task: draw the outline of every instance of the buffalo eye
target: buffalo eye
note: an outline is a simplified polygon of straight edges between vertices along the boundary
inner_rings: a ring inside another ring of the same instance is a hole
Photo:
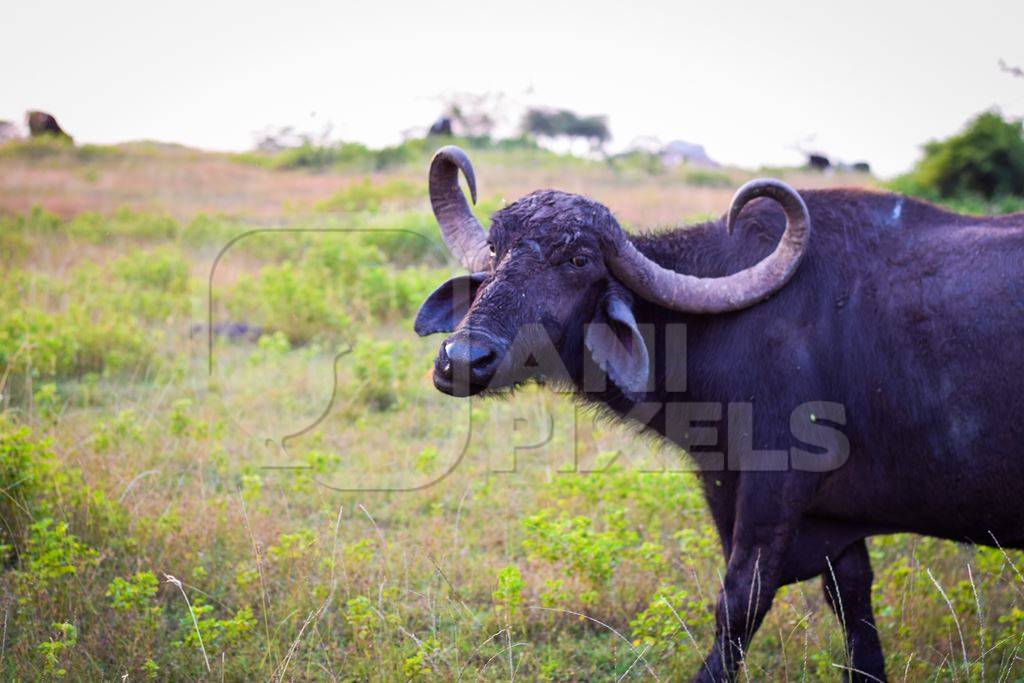
[[[496,256],[496,249],[494,244],[489,242],[488,246],[490,255],[492,258]]]
[[[587,265],[588,261],[587,257],[582,255],[577,255],[572,258],[571,262],[574,267],[581,268]]]

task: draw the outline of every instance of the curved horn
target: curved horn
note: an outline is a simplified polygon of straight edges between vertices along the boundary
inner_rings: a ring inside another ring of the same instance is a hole
[[[689,313],[716,313],[740,310],[760,302],[784,286],[794,274],[805,252],[811,230],[811,224],[807,207],[798,193],[784,182],[772,179],[755,179],[742,186],[733,197],[726,223],[729,234],[745,204],[758,197],[769,197],[781,205],[786,216],[786,228],[776,249],[766,258],[749,268],[725,277],[702,278],[679,273],[663,268],[639,252],[622,231],[606,259],[613,273],[640,296],[668,308]]]
[[[473,202],[476,203],[476,184],[474,170],[466,153],[457,146],[449,145],[438,150],[432,159],[429,172],[429,195],[434,214],[439,224],[444,241],[455,257],[471,272],[487,271],[490,261],[490,254],[484,229],[471,211],[458,182],[459,170],[465,175]]]

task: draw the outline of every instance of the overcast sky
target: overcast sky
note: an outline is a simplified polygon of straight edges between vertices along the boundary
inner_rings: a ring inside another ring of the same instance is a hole
[[[1020,0],[811,2],[791,0],[752,2],[523,1],[498,4],[457,0],[330,2],[193,1],[161,2],[10,2],[0,24],[0,117],[22,121],[24,109],[39,108],[52,112],[69,132],[84,142],[113,142],[145,138],[225,150],[249,149],[255,132],[275,124],[317,130],[330,121],[336,136],[378,145],[399,141],[402,130],[429,123],[439,111],[438,94],[455,91],[504,91],[518,104],[548,104],[609,117],[616,149],[643,135],[698,142],[717,160],[748,166],[798,162],[793,145],[800,142],[849,161],[867,159],[884,175],[903,171],[915,161],[922,141],[956,131],[973,113],[995,106],[1014,116],[1024,115],[1024,81],[998,71],[998,58],[1024,65],[1024,3]]]

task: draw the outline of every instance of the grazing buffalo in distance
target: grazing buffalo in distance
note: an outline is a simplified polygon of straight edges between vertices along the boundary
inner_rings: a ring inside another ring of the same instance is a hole
[[[872,572],[865,538],[879,533],[913,532],[966,542],[1024,549],[1024,215],[968,218],[901,195],[854,189],[796,191],[778,180],[754,180],[739,190],[724,218],[656,235],[627,235],[608,208],[586,197],[550,190],[538,190],[494,213],[488,234],[471,212],[457,182],[460,169],[475,199],[475,174],[464,151],[446,146],[435,155],[429,173],[429,193],[445,242],[471,273],[446,282],[425,301],[415,321],[418,334],[447,333],[434,362],[433,380],[439,391],[458,396],[501,391],[533,378],[556,384],[683,447],[695,463],[722,545],[727,568],[716,608],[716,641],[696,679],[706,681],[730,679],[780,586],[822,575],[825,597],[845,627],[851,679],[884,680],[886,667],[871,607]]]
[[[820,171],[824,171],[829,170],[832,166],[830,159],[825,155],[817,153],[809,153],[807,156],[807,167],[813,170]]]
[[[70,141],[71,137],[60,126],[54,116],[48,113],[40,111],[28,111],[26,114],[26,122],[32,137],[36,137],[44,135],[53,135],[68,138]]]
[[[429,136],[444,136],[451,137],[453,134],[452,121],[450,117],[444,116],[440,116],[430,127],[428,133]]]

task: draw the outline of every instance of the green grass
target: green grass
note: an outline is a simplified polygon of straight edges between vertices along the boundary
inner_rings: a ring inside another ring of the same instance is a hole
[[[0,277],[0,460],[3,638],[0,675],[5,680],[293,679],[298,680],[603,680],[684,677],[694,673],[713,637],[713,606],[723,568],[717,539],[695,480],[690,473],[645,471],[655,462],[679,466],[678,454],[577,408],[567,397],[527,387],[512,401],[460,401],[439,395],[427,379],[437,340],[415,337],[410,325],[420,300],[455,268],[437,251],[433,219],[398,181],[384,180],[344,191],[335,200],[354,214],[292,218],[287,228],[360,228],[363,232],[257,233],[239,240],[222,257],[214,287],[215,320],[248,323],[264,332],[257,342],[216,338],[210,375],[205,334],[207,281],[213,258],[226,241],[260,225],[204,215],[182,223],[163,215],[128,210],[61,219],[40,210],[3,218],[4,268]],[[1018,655],[1024,629],[1024,555],[904,535],[872,539],[878,623],[893,678],[975,680],[1024,676]],[[836,679],[844,660],[842,634],[814,581],[782,590],[746,661],[748,679]],[[514,159],[536,151],[485,152]]]

